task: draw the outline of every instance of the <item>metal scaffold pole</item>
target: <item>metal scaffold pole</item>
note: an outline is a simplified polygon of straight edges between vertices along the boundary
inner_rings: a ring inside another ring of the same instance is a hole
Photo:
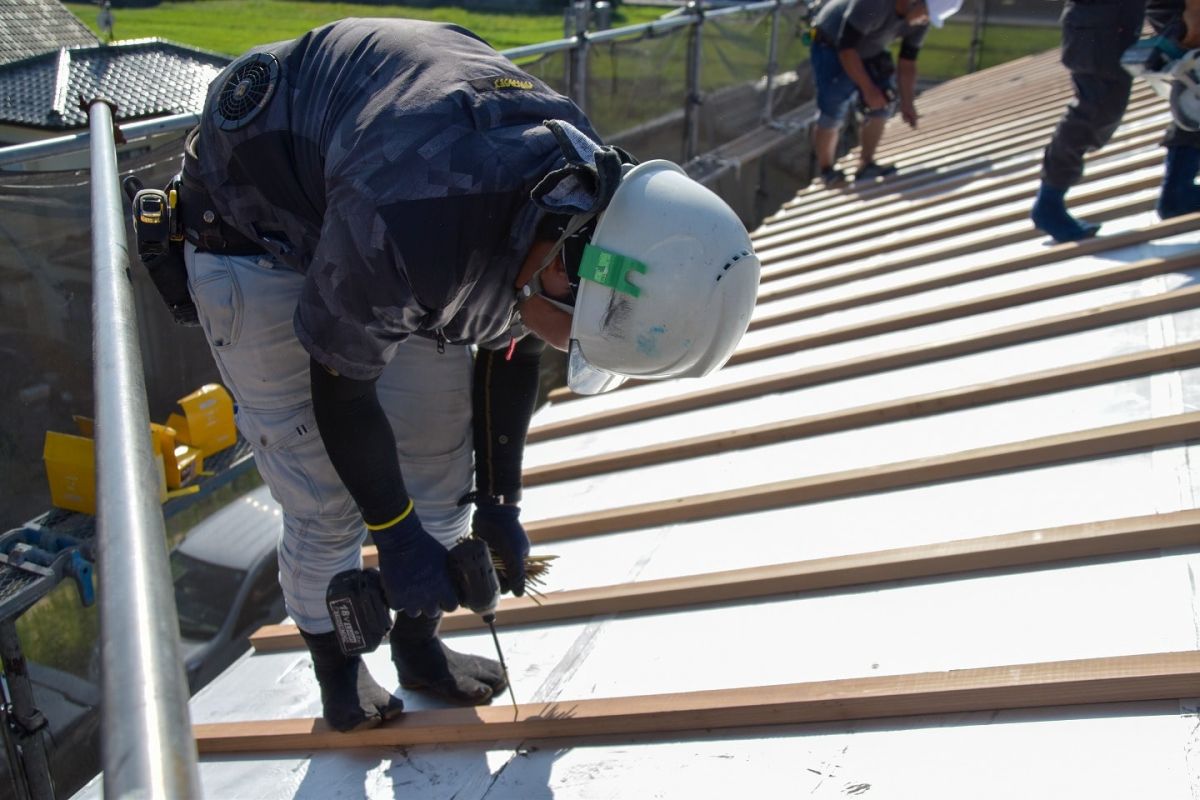
[[[771,19],[771,28],[769,40],[768,58],[766,68],[764,99],[763,123],[768,124],[772,122],[774,113],[774,92],[776,76],[778,69],[778,45],[779,31],[782,20],[782,0],[778,0],[772,12]]]
[[[17,737],[16,745],[20,752],[20,763],[14,762],[9,765],[14,778],[31,800],[54,800],[54,790],[44,738],[47,720],[35,706],[32,687],[24,657],[22,653],[14,622],[10,620],[0,621],[0,658],[4,665],[4,676],[10,702],[6,714]]]
[[[684,162],[688,162],[697,155],[699,138],[699,111],[703,101],[701,85],[702,34],[704,18],[703,6],[694,1],[688,3],[687,12],[695,18],[695,23],[690,32],[688,47],[686,86],[684,146]]]
[[[129,268],[129,255],[117,167],[112,108],[106,100],[94,99],[87,103],[91,136],[91,160],[95,416],[103,686],[103,738],[104,792],[106,798],[200,798],[196,753],[187,706],[188,686],[180,660],[176,611],[166,549],[165,529],[149,432],[149,415]]]

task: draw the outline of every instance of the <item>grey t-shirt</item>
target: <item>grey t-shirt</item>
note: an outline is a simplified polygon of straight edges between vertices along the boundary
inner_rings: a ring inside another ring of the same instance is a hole
[[[901,39],[905,48],[913,52],[920,49],[927,31],[928,25],[910,26],[895,10],[895,0],[829,0],[821,8],[815,18],[813,24],[826,40],[841,48],[846,25],[851,24],[862,36],[853,46],[861,57],[868,58],[875,56],[887,49],[897,39]]]
[[[233,63],[211,86],[200,133],[201,176],[225,220],[308,278],[294,319],[297,337],[315,359],[348,377],[366,380],[379,375],[397,345],[412,333],[442,337],[453,343],[497,343],[516,325],[514,282],[542,214],[530,201],[531,188],[563,159],[545,120],[562,118],[599,142],[584,114],[570,100],[521,70],[471,33],[457,26],[397,19],[347,19],[319,28],[293,41],[263,46]],[[264,51],[278,63],[278,85],[262,110],[234,130],[215,110],[227,76]]]

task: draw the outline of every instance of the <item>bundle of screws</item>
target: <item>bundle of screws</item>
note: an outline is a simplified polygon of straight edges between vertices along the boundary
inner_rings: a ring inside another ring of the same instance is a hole
[[[552,561],[556,559],[557,555],[536,555],[532,554],[527,556],[525,561],[526,577],[526,592],[536,604],[541,605],[540,599],[543,595],[539,588],[545,585],[545,577],[549,570]],[[505,578],[505,568],[501,561],[493,555],[493,564],[498,578],[503,582]]]

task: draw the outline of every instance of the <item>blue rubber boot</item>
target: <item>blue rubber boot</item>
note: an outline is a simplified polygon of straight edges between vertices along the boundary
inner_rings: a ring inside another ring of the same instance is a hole
[[[1056,188],[1043,182],[1040,187],[1031,212],[1031,218],[1035,226],[1049,235],[1057,242],[1077,241],[1095,236],[1100,228],[1099,224],[1078,221],[1067,212],[1065,204],[1066,189]]]
[[[1200,165],[1200,150],[1186,146],[1173,146],[1167,148],[1164,177],[1157,206],[1158,215],[1164,219],[1200,210],[1200,188],[1196,187],[1194,182]]]

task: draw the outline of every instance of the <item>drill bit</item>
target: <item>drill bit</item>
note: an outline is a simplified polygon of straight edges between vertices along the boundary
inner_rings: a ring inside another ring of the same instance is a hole
[[[514,710],[514,721],[516,721],[519,715],[519,711],[515,697],[514,687],[512,683],[498,638],[495,626],[495,613],[489,613],[482,616],[483,621],[488,625],[493,639],[504,679],[508,686],[508,690]]]

